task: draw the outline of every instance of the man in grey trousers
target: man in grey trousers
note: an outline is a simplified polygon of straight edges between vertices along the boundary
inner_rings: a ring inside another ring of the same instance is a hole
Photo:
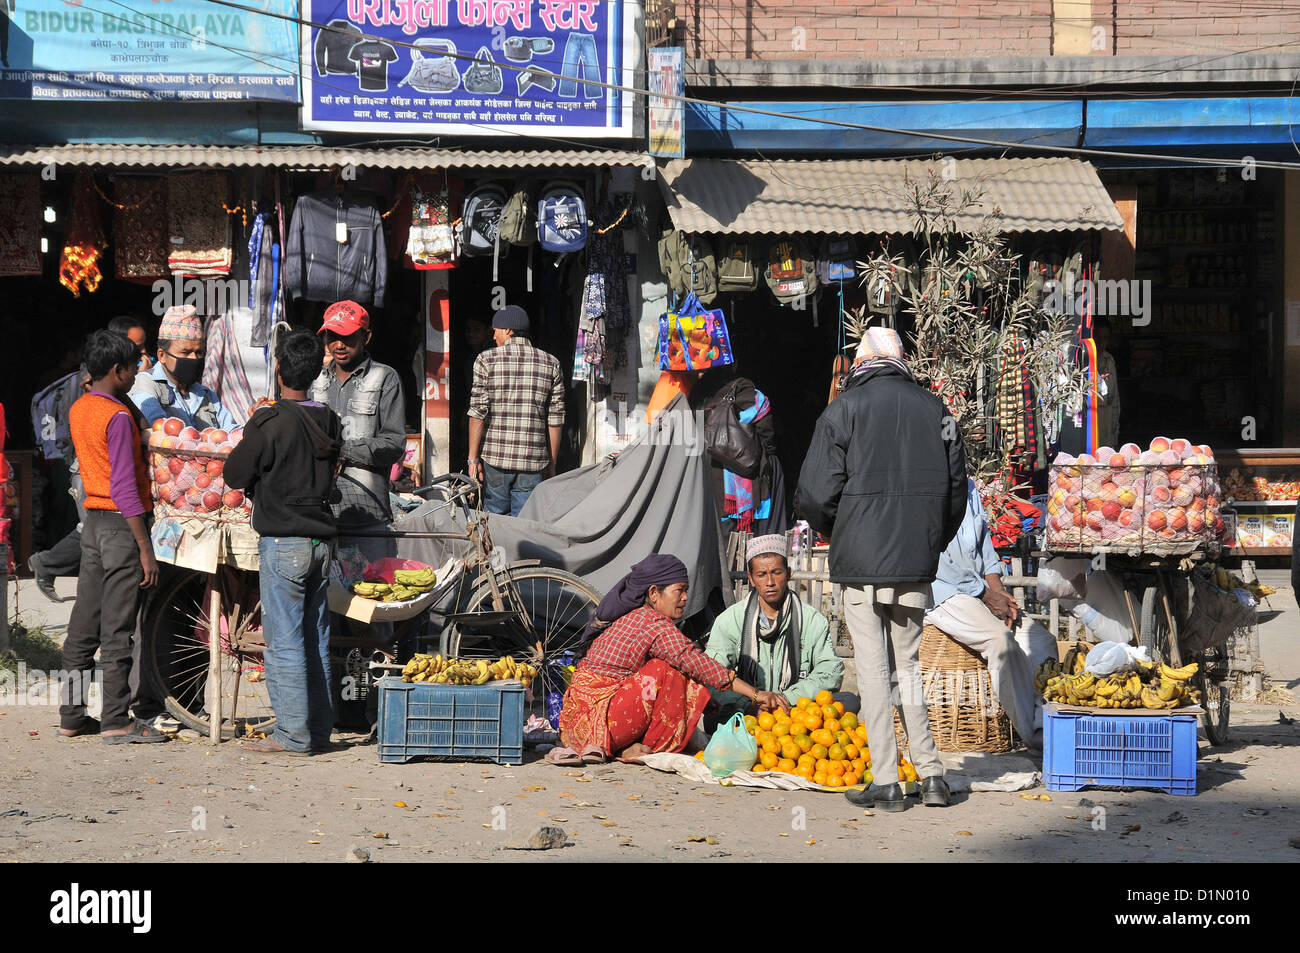
[[[899,706],[925,806],[948,806],[949,792],[929,727],[918,658],[923,616],[931,602],[930,583],[935,579],[939,557],[958,530],[965,512],[967,479],[964,453],[957,427],[938,398],[916,383],[904,359],[901,340],[891,328],[870,328],[863,337],[849,381],[819,419],[800,477],[796,509],[813,529],[830,539],[830,579],[844,586],[845,614],[854,645],[861,710],[872,754],[874,783],[869,790],[845,792],[852,803],[893,812],[907,809],[897,772],[898,751],[893,725],[893,707]]]

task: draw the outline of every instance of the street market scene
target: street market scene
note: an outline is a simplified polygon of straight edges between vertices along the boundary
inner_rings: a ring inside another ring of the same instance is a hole
[[[1300,152],[1292,109],[1300,66],[1300,15],[1278,0],[1099,4],[1072,0],[772,7],[645,0],[482,0],[390,6],[337,0],[170,0],[166,16],[146,0],[0,0],[0,295],[0,582],[0,861],[25,864],[777,861],[1223,864],[1300,861],[1300,566],[1292,558],[1300,501]]]

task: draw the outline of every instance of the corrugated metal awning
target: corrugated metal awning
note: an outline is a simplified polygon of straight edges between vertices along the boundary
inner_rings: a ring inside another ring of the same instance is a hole
[[[1034,232],[1124,228],[1121,216],[1089,162],[1053,157],[1010,159],[861,160],[784,160],[690,159],[670,161],[660,169],[660,184],[675,227],[685,232],[751,234],[797,233],[858,234],[911,232],[916,222],[907,199],[908,183],[926,185],[930,171],[953,184],[958,196],[967,189],[981,191],[980,199],[953,219],[958,228],[973,229],[994,209],[1001,211],[1002,232]]]
[[[652,166],[654,161],[646,154],[611,150],[474,151],[412,147],[369,149],[313,145],[291,146],[207,146],[108,144],[77,144],[49,146],[0,146],[0,166],[60,164],[125,167],[244,168],[250,167],[315,168],[339,168],[351,165],[360,168],[400,170],[478,170],[567,167],[599,168]]]

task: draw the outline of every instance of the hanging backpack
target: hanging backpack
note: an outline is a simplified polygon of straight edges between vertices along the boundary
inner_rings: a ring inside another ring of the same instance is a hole
[[[765,271],[765,279],[769,289],[780,304],[788,304],[801,298],[810,298],[819,288],[816,264],[805,241],[795,236],[784,236],[771,240],[768,249],[768,264]]]
[[[680,264],[684,284],[688,293],[694,293],[702,304],[711,306],[718,292],[718,274],[714,250],[711,242],[705,236],[693,235],[686,238],[687,255]]]
[[[498,233],[501,242],[516,246],[525,246],[533,244],[537,237],[537,227],[534,215],[534,207],[531,197],[531,189],[529,183],[523,183],[508,199],[501,213]]]
[[[586,246],[588,225],[586,205],[581,192],[570,183],[550,185],[543,193],[537,204],[537,234],[541,247],[545,250],[560,254],[579,250]]]
[[[664,275],[669,292],[680,297],[686,294],[687,288],[685,274],[681,264],[689,259],[690,251],[686,236],[683,232],[673,229],[666,229],[657,245],[660,268]]]
[[[757,289],[758,276],[752,244],[748,239],[729,236],[720,240],[719,248],[723,251],[717,262],[717,292],[722,293],[748,292]]]
[[[826,236],[821,241],[817,262],[818,279],[823,284],[835,284],[852,281],[856,274],[856,257],[853,239],[848,236]]]
[[[506,193],[500,186],[486,185],[476,189],[467,196],[464,203],[461,224],[461,254],[467,257],[480,257],[494,254],[498,246],[497,238],[502,211],[508,200]]]
[[[45,460],[70,459],[75,453],[69,426],[69,412],[72,405],[82,395],[81,380],[85,372],[80,369],[58,379],[36,394],[31,400],[31,418],[37,446]]]

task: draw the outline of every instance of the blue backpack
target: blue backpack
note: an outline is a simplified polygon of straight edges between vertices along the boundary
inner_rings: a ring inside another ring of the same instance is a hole
[[[575,186],[568,184],[557,184],[546,188],[538,202],[537,229],[539,243],[543,249],[556,253],[566,253],[582,249],[586,245],[588,224],[586,207],[582,194]]]
[[[72,405],[82,394],[81,380],[85,372],[79,369],[58,379],[36,394],[31,401],[31,418],[37,446],[45,460],[69,459],[75,454],[69,426],[69,412]]]

